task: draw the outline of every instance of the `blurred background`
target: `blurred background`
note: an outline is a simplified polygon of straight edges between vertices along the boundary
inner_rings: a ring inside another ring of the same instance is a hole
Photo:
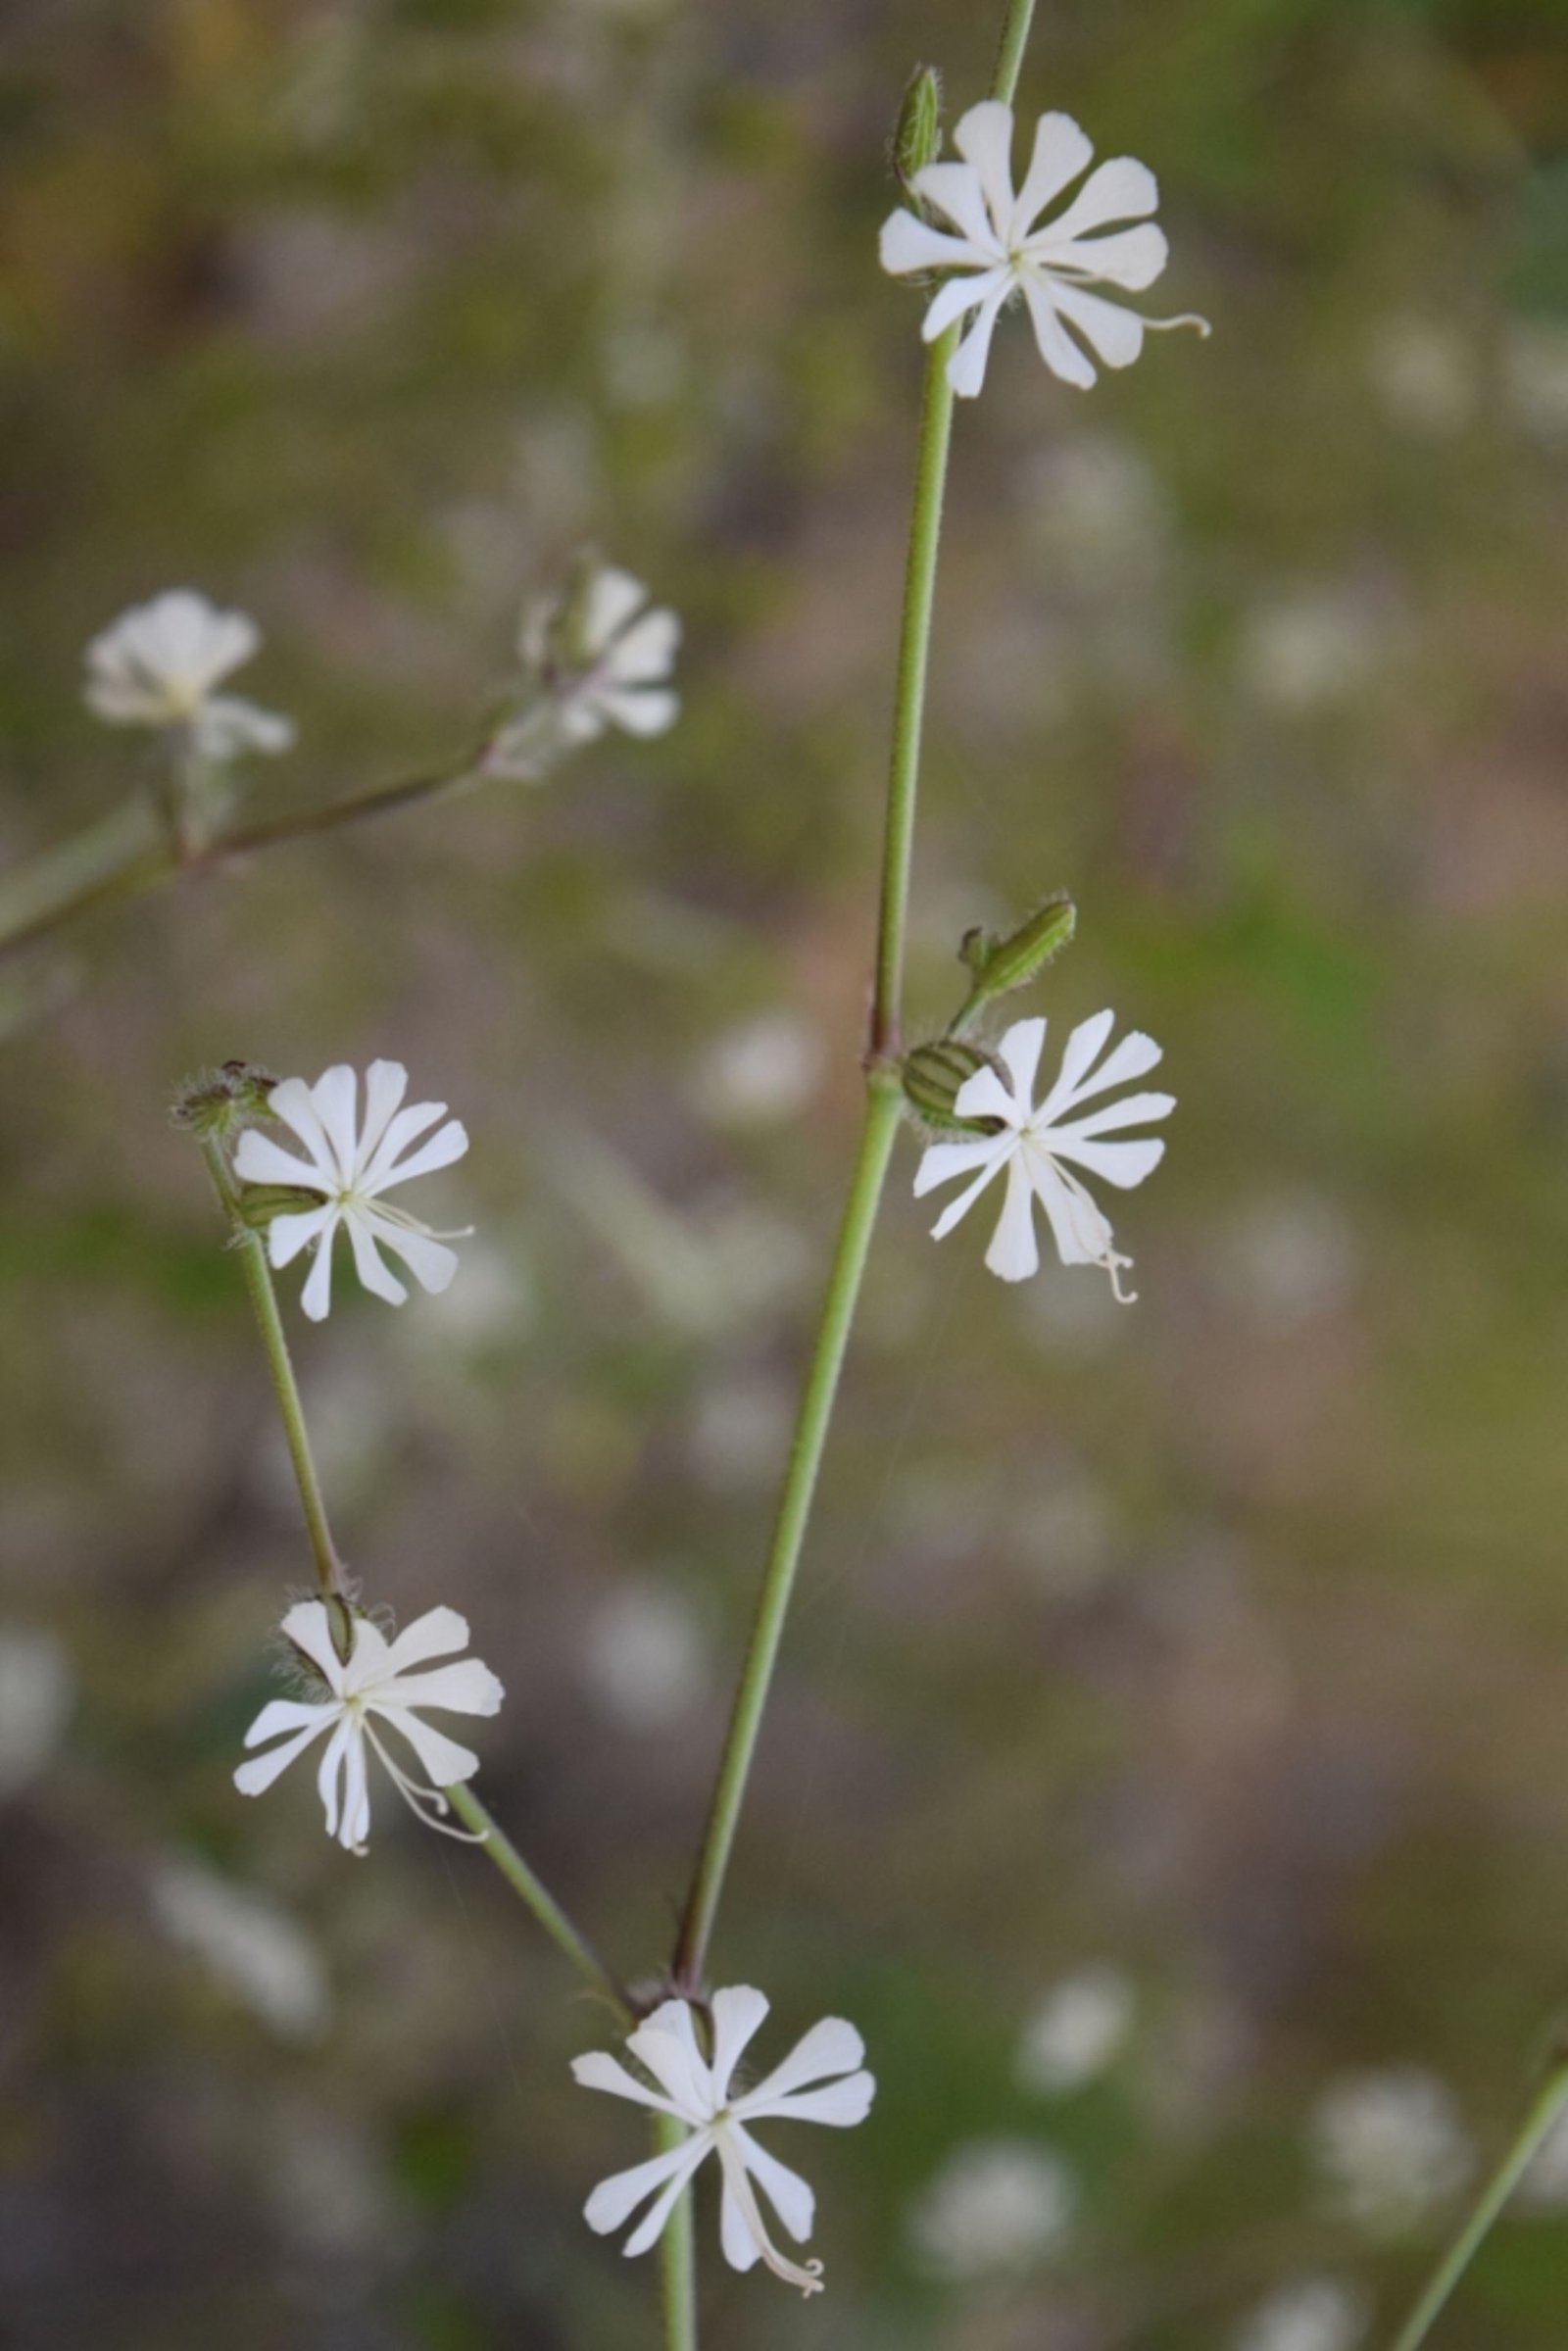
[[[230,1778],[283,1595],[309,1579],[296,1505],[242,1289],[190,1146],[166,1123],[172,1089],[229,1055],[315,1077],[329,1060],[409,1063],[466,1121],[469,1159],[424,1192],[434,1221],[477,1227],[451,1295],[394,1313],[344,1283],[322,1330],[292,1329],[342,1544],[375,1601],[468,1617],[509,1699],[478,1785],[529,1856],[628,1976],[658,1967],[698,1833],[854,1131],[921,301],[874,268],[904,80],[919,59],[947,72],[953,114],[982,91],[993,9],[964,0],[12,0],[0,37],[0,854],[20,861],[145,787],[157,749],[81,706],[80,654],[122,608],[189,583],[260,621],[266,645],[234,683],[293,714],[299,747],[246,770],[253,814],[303,807],[441,763],[507,671],[520,600],[593,543],[681,611],[679,725],[655,744],[619,736],[538,788],[500,788],[149,897],[0,969],[0,2334],[20,2351],[643,2351],[656,2343],[655,2278],[579,2218],[585,2192],[643,2139],[629,2111],[575,2092],[566,2064],[606,2026],[481,1857],[416,1832],[384,1790],[368,1859],[323,1837],[310,1773],[238,1799]],[[776,2005],[764,2055],[834,2010],[864,2029],[883,2088],[863,2131],[775,2134],[817,2183],[830,2292],[810,2308],[718,2264],[711,2203],[700,2211],[707,2341],[754,2351],[1339,2351],[1386,2336],[1456,2203],[1520,2113],[1568,1991],[1568,44],[1559,0],[1042,0],[1019,103],[1062,108],[1158,171],[1175,259],[1147,308],[1201,310],[1214,338],[1156,342],[1083,397],[1048,377],[1012,318],[999,336],[984,399],[959,413],[915,894],[911,1023],[936,1027],[956,1002],[958,939],[1067,886],[1081,942],[1038,991],[1054,1025],[1112,1004],[1164,1045],[1179,1106],[1158,1177],[1117,1204],[1138,1306],[1053,1263],[1011,1293],[982,1270],[984,1216],[937,1250],[906,1145],[878,1247],[716,1954],[718,1981],[757,1981]],[[1540,2165],[1446,2324],[1450,2351],[1549,2351],[1568,2334],[1568,2136]]]

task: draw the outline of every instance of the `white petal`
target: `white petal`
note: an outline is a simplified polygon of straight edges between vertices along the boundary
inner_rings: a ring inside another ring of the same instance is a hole
[[[243,1744],[248,1749],[304,1727],[318,1730],[337,1715],[339,1709],[335,1702],[315,1702],[275,1699],[266,1704],[245,1734]]]
[[[289,717],[263,709],[240,697],[216,696],[200,700],[192,715],[191,724],[196,747],[203,758],[221,761],[248,750],[276,755],[290,750],[296,739],[296,729]]]
[[[1131,1189],[1144,1181],[1164,1155],[1166,1145],[1161,1139],[1105,1142],[1080,1141],[1058,1132],[1053,1132],[1048,1146],[1054,1156],[1068,1159],[1119,1189]]]
[[[334,1837],[338,1834],[340,1818],[340,1791],[342,1776],[350,1745],[360,1739],[357,1726],[345,1715],[338,1722],[323,1753],[318,1772],[318,1791],[323,1806],[327,1834]]]
[[[1046,1210],[1060,1258],[1064,1264],[1102,1264],[1111,1249],[1114,1235],[1106,1218],[1081,1184],[1050,1160],[1034,1164],[1033,1175],[1036,1193]]]
[[[339,1220],[339,1211],[333,1203],[314,1210],[280,1213],[273,1216],[268,1225],[268,1247],[270,1261],[274,1269],[282,1270],[309,1245],[328,1235]]]
[[[438,1295],[450,1286],[459,1262],[456,1251],[426,1234],[393,1221],[371,1209],[365,1209],[358,1212],[379,1243],[404,1259],[426,1292]]]
[[[760,2248],[754,2237],[745,2213],[730,2187],[726,2174],[720,2204],[720,2243],[725,2260],[732,2269],[743,2273],[752,2269],[761,2257]]]
[[[1076,1027],[1070,1037],[1056,1080],[1040,1108],[1038,1124],[1043,1125],[1062,1117],[1095,1095],[1147,1074],[1162,1057],[1162,1051],[1145,1032],[1129,1031],[1097,1070],[1093,1066],[1114,1025],[1114,1013],[1107,1009]]]
[[[403,1183],[448,1166],[464,1155],[468,1148],[468,1137],[461,1121],[452,1118],[406,1158],[392,1164],[389,1158],[380,1158],[373,1176],[368,1178],[364,1188],[374,1196]]]
[[[1001,291],[1004,294],[1010,281],[1009,270],[1003,267],[988,269],[978,273],[952,277],[935,295],[922,318],[921,337],[928,343],[936,340],[955,320]]]
[[[1001,1120],[1010,1129],[1018,1129],[1030,1115],[1032,1106],[1027,1092],[1019,1095],[1010,1090],[999,1073],[988,1065],[977,1070],[963,1082],[955,1099],[955,1113],[961,1118],[988,1118]]]
[[[1013,1080],[1016,1097],[1020,1104],[1032,1103],[1035,1082],[1048,1026],[1045,1016],[1038,1016],[1013,1023],[1001,1039],[997,1052]]]
[[[1011,241],[1015,241],[1025,234],[1048,204],[1087,168],[1093,156],[1093,144],[1074,119],[1063,113],[1054,112],[1038,119],[1031,162],[1012,213]]]
[[[478,1659],[468,1658],[422,1673],[401,1673],[377,1687],[374,1703],[420,1709],[434,1708],[487,1717],[498,1713],[506,1692],[497,1676]]]
[[[1057,1136],[1071,1140],[1083,1140],[1166,1116],[1176,1106],[1176,1097],[1163,1093],[1144,1092],[1123,1098],[1080,1118],[1075,1117],[1059,1125],[1054,1121],[1048,1128],[1038,1124],[1035,1133],[1054,1148]],[[1102,1074],[1096,1082],[1095,1092],[1113,1080],[1106,1080]]]
[[[378,1250],[375,1238],[364,1213],[351,1207],[343,1218],[350,1239],[357,1272],[362,1286],[368,1291],[393,1304],[405,1303],[409,1294],[407,1288],[387,1267]]]
[[[1053,239],[1066,241],[1083,236],[1091,230],[1117,222],[1138,220],[1157,210],[1158,190],[1154,174],[1144,165],[1133,158],[1119,157],[1106,160],[1091,175],[1069,208],[1048,226]]]
[[[591,654],[602,654],[610,642],[647,601],[648,592],[645,583],[623,568],[607,564],[594,573],[584,605],[583,635]]]
[[[1014,200],[1010,160],[1013,131],[1012,108],[998,100],[985,100],[970,108],[959,120],[954,131],[954,143],[959,154],[975,169],[983,188],[997,236],[1004,240],[1010,228]]]
[[[415,1751],[432,1786],[438,1789],[466,1781],[478,1771],[480,1758],[475,1753],[425,1723],[408,1706],[376,1697],[367,1700],[368,1710],[396,1730]]]
[[[356,1189],[364,1193],[379,1189],[397,1161],[433,1123],[445,1114],[445,1102],[421,1102],[400,1108],[391,1119],[373,1152],[366,1155],[360,1168]]]
[[[345,1669],[332,1642],[330,1621],[326,1607],[318,1599],[295,1603],[282,1618],[280,1629],[283,1636],[315,1665],[329,1689],[340,1696],[346,1688]],[[356,1620],[356,1644],[365,1628],[362,1620]]]
[[[678,2147],[664,2151],[599,2183],[585,2205],[584,2219],[596,2233],[609,2234],[620,2227],[647,2197],[678,2175],[685,2178],[695,2166],[692,2159],[695,2148],[698,2161],[705,2150],[699,2140],[684,2140]]]
[[[731,2133],[748,2171],[763,2190],[789,2234],[799,2244],[809,2239],[814,2220],[814,2194],[806,2180],[771,2155],[738,2123]]]
[[[359,1168],[356,1126],[357,1118],[358,1077],[351,1065],[338,1064],[325,1071],[311,1090],[311,1100],[326,1137],[341,1184],[352,1182]]]
[[[727,2098],[735,2066],[768,2013],[770,2004],[760,1991],[748,1985],[719,1988],[712,1996],[713,2049],[711,2072],[714,2099],[721,2103]]]
[[[981,1137],[969,1142],[933,1144],[927,1147],[920,1161],[913,1183],[913,1196],[919,1198],[938,1186],[981,1167],[991,1160],[997,1151],[997,1137]]]
[[[309,1319],[319,1322],[325,1318],[330,1306],[331,1273],[335,1216],[329,1211],[322,1238],[317,1246],[314,1261],[301,1294],[301,1307]]]
[[[593,699],[599,712],[626,732],[640,739],[650,739],[668,731],[679,714],[679,697],[673,692],[651,687],[621,689],[606,685],[595,689]]]
[[[572,2060],[571,2071],[579,2085],[620,2096],[647,2108],[671,2115],[677,2112],[671,2103],[640,2082],[609,2052],[588,2052]]]
[[[350,1738],[346,1750],[342,1823],[338,1839],[347,1851],[363,1852],[370,1826],[370,1810],[365,1739],[356,1735]]]
[[[1015,1282],[1031,1277],[1039,1268],[1039,1256],[1033,1218],[1033,1194],[1028,1167],[1021,1151],[1009,1164],[1007,1186],[1003,1210],[985,1259],[987,1267],[1004,1281]]]
[[[689,2120],[706,2120],[713,2106],[709,2069],[697,2045],[687,2005],[683,2000],[664,2003],[628,2037],[627,2047]]]
[[[327,1181],[315,1163],[298,1157],[254,1128],[248,1128],[241,1136],[234,1155],[234,1171],[241,1181],[295,1186],[320,1191]]]
[[[1030,253],[1044,269],[1095,278],[1135,292],[1149,287],[1163,271],[1169,257],[1168,241],[1159,226],[1147,222],[1089,240],[1057,245],[1053,237],[1030,242]]]
[[[626,2257],[632,2258],[649,2249],[661,2234],[688,2181],[707,2154],[710,2142],[700,2133],[679,2151],[684,2161],[637,2228],[628,2238],[623,2250]]]
[[[322,1720],[261,1755],[238,1765],[233,1774],[233,1782],[239,1792],[255,1796],[270,1788],[281,1774],[314,1740],[325,1726],[328,1715],[323,1709]]]
[[[1054,304],[1059,314],[1075,325],[1106,367],[1115,369],[1132,365],[1142,352],[1146,321],[1135,312],[1059,278],[1053,280]]]
[[[327,1136],[317,1111],[310,1088],[302,1078],[288,1078],[273,1087],[268,1101],[269,1114],[290,1128],[304,1146],[308,1155],[319,1171],[328,1189],[337,1189],[338,1174]]]
[[[996,1140],[991,1158],[971,1184],[950,1201],[932,1229],[932,1237],[939,1241],[955,1228],[1019,1148],[1019,1137],[1010,1132]]]
[[[451,1606],[438,1605],[412,1621],[391,1643],[385,1656],[388,1671],[401,1675],[433,1657],[452,1655],[467,1646],[471,1635],[466,1620]]]
[[[906,210],[898,210],[882,225],[879,246],[880,265],[891,274],[906,274],[947,268],[970,266],[983,269],[992,265],[996,257],[994,251],[977,245],[972,239],[940,232]]]
[[[801,2091],[754,2111],[747,2106],[747,2120],[760,2120],[765,2116],[841,2128],[855,2127],[864,2120],[874,2097],[875,2080],[868,2072],[860,2071],[843,2081]]]
[[[912,185],[919,197],[953,221],[977,257],[991,264],[1004,258],[1004,248],[988,211],[980,176],[970,164],[946,161],[923,167],[914,176]]]
[[[734,2112],[744,2118],[761,2111],[780,2097],[833,2074],[852,2072],[862,2064],[865,2052],[862,2037],[848,2020],[828,2018],[811,2028],[771,2074],[734,2106]]]
[[[976,398],[983,386],[991,342],[996,322],[1010,286],[1010,277],[987,296],[948,367],[948,379],[956,396],[966,398]]]
[[[1035,272],[1025,271],[1022,282],[1040,354],[1050,369],[1060,379],[1081,389],[1091,388],[1099,378],[1095,367],[1062,325],[1055,307],[1055,281],[1043,279]]]
[[[387,1059],[376,1059],[367,1071],[365,1114],[358,1141],[358,1162],[362,1171],[368,1168],[407,1092],[408,1072],[403,1064]]]
[[[612,685],[623,687],[652,684],[668,676],[681,639],[681,622],[673,611],[657,607],[633,622],[612,646],[605,660],[605,671]]]

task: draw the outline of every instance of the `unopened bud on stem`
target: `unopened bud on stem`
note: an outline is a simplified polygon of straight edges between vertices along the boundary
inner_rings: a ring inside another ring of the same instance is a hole
[[[185,1088],[173,1105],[173,1122],[195,1134],[200,1140],[225,1141],[253,1119],[267,1114],[269,1098],[277,1081],[264,1067],[233,1059],[215,1072],[206,1073]]]
[[[972,1028],[992,1002],[1031,983],[1074,937],[1077,910],[1071,901],[1059,895],[1051,900],[1012,932],[1000,937],[979,927],[968,932],[959,953],[973,975],[970,995],[949,1027],[949,1038],[959,1038]]]
[[[916,173],[936,159],[942,144],[942,85],[937,70],[928,66],[918,67],[905,89],[890,150],[893,170],[907,194],[912,192],[911,183]]]

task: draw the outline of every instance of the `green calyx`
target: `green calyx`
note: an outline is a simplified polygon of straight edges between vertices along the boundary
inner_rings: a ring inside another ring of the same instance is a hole
[[[964,1119],[956,1112],[956,1099],[965,1083],[982,1069],[996,1066],[992,1056],[974,1047],[949,1038],[916,1047],[905,1056],[901,1072],[906,1104],[923,1126],[939,1134],[990,1133],[993,1121]]]
[[[261,1066],[233,1059],[216,1071],[204,1073],[183,1090],[172,1108],[173,1122],[202,1140],[227,1141],[255,1119],[266,1115],[276,1079]]]
[[[942,86],[939,73],[930,66],[917,67],[904,92],[891,145],[891,160],[894,172],[907,193],[913,193],[911,185],[916,173],[936,159],[942,146]]]
[[[1064,895],[1052,897],[1020,926],[1001,937],[980,927],[968,932],[960,949],[960,957],[972,974],[970,994],[947,1031],[950,1039],[960,1039],[972,1029],[995,1001],[1031,983],[1070,942],[1076,929],[1076,907]]]

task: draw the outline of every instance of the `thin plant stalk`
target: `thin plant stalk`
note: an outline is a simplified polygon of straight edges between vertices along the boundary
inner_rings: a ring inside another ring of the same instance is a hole
[[[1557,2058],[1538,2091],[1520,2129],[1433,2271],[1390,2351],[1420,2351],[1532,2160],[1568,2107],[1568,2053]]]
[[[760,1597],[742,1665],[712,1799],[679,1928],[671,1969],[676,1989],[694,1995],[700,1988],[795,1584],[863,1273],[902,1110],[896,1057],[900,1049],[905,947],[937,561],[950,448],[953,397],[946,370],[959,331],[956,324],[932,345],[926,363],[896,677],[894,721],[886,807],[865,1109],[848,1200],[801,1402]],[[1033,15],[1035,0],[1009,0],[990,95],[1011,102]]]
[[[665,2351],[697,2351],[697,2326],[694,2200],[689,2188],[679,2199],[661,2236],[659,2251],[662,2315]],[[684,2137],[683,2127],[672,2117],[657,2116],[653,2125],[656,2152],[671,2151]]]
[[[270,1267],[261,1236],[245,1224],[220,1143],[211,1136],[202,1145],[215,1187],[227,1216],[254,1308],[280,1411],[309,1533],[322,1599],[339,1612],[347,1605],[346,1576],[331,1532]],[[632,2002],[591,1944],[503,1833],[473,1789],[463,1784],[443,1790],[450,1805],[475,1835],[503,1878],[524,1903],[544,1931],[627,2028],[636,2021]]]

